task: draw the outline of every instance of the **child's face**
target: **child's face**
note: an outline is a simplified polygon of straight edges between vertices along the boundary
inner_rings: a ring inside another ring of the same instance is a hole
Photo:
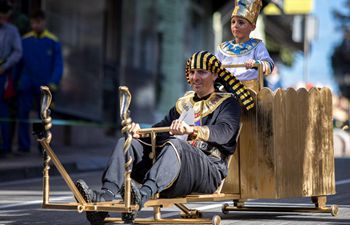
[[[255,25],[254,25],[244,18],[243,17],[233,16],[231,19],[231,31],[234,37],[237,42],[244,42],[249,40],[249,36],[251,32],[255,29]]]

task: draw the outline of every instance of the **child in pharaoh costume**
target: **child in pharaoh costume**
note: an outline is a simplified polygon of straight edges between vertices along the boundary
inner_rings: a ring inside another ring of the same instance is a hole
[[[225,65],[234,64],[245,64],[246,68],[229,68],[228,70],[246,85],[254,90],[258,90],[255,81],[258,77],[258,71],[253,68],[254,63],[258,63],[263,65],[263,74],[266,75],[270,74],[274,67],[274,63],[269,54],[264,44],[261,40],[250,37],[250,33],[255,29],[258,15],[262,6],[261,0],[235,0],[236,2],[231,18],[231,31],[233,35],[233,40],[223,42],[218,47],[216,54],[217,58]]]

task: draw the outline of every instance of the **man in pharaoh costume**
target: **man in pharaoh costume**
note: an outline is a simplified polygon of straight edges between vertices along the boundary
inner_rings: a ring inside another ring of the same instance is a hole
[[[194,54],[189,58],[186,64],[186,78],[193,91],[188,92],[182,97],[178,99],[174,107],[169,112],[164,119],[157,123],[152,127],[170,127],[170,132],[157,136],[157,154],[154,162],[149,156],[151,152],[150,138],[141,136],[138,132],[140,128],[139,124],[132,123],[130,130],[133,137],[129,151],[132,160],[131,186],[132,203],[138,204],[140,210],[146,201],[157,193],[166,198],[183,196],[194,192],[199,193],[214,193],[228,173],[227,159],[234,151],[236,144],[236,137],[239,131],[241,107],[240,103],[248,110],[254,106],[253,99],[243,84],[230,73],[222,67],[220,61],[211,53],[202,51]],[[123,149],[125,139],[121,138],[117,144],[102,178],[102,190],[93,190],[82,180],[77,181],[76,186],[87,202],[111,201],[116,198],[117,193],[124,194],[123,182],[124,184],[125,160]],[[87,217],[91,224],[101,224],[108,212],[87,212]],[[221,92],[216,88],[216,82],[222,84],[233,93]],[[136,181],[141,185],[136,185]]]

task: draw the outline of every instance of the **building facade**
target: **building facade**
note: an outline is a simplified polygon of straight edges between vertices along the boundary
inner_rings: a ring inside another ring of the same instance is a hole
[[[40,2],[48,17],[48,26],[60,39],[62,43],[65,61],[65,69],[57,104],[57,110],[67,114],[87,119],[117,123],[119,98],[116,88],[120,85],[125,85],[129,87],[133,97],[131,109],[133,120],[143,123],[152,123],[155,119],[155,112],[165,113],[178,97],[188,88],[184,76],[184,68],[185,60],[195,51],[204,49],[213,51],[212,10],[210,0],[194,1],[172,0],[174,1],[158,0],[141,1],[137,0],[106,0],[102,1],[88,0],[62,1],[44,0]]]

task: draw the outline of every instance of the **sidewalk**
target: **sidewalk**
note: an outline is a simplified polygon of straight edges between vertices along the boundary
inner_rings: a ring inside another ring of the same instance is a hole
[[[115,142],[114,140],[110,140],[102,144],[92,145],[70,146],[66,147],[60,146],[51,146],[60,161],[69,174],[86,171],[103,170],[112,151],[113,151]],[[37,148],[33,147],[31,152],[25,155],[16,156],[13,154],[5,158],[0,158],[0,183],[2,182],[33,178],[42,177],[43,161],[43,157],[39,155]],[[58,171],[51,160],[50,167],[50,175],[57,175]]]

